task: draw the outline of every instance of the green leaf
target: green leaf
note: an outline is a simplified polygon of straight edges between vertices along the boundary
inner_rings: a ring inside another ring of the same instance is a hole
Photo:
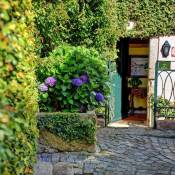
[[[42,96],[45,100],[46,99],[48,98],[48,93],[43,93]]]
[[[71,99],[70,99],[67,101],[71,104],[73,104],[73,100]]]
[[[63,86],[61,87],[63,91],[66,91],[67,87],[65,86]]]

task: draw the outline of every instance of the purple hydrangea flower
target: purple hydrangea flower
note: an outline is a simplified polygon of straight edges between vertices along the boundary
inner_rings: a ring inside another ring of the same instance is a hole
[[[39,89],[41,92],[45,92],[48,91],[48,86],[44,83],[43,83],[39,85]]]
[[[74,78],[73,80],[72,78],[72,83],[73,85],[78,87],[82,85],[83,83],[81,79],[79,78]]]
[[[89,82],[89,78],[87,74],[83,74],[85,75],[81,75],[80,78],[81,79],[83,83],[88,83]]]
[[[52,77],[49,77],[45,79],[45,84],[51,87],[55,86],[57,82],[56,78]]]
[[[104,97],[102,93],[98,92],[97,92],[95,96],[95,99],[99,102],[103,102],[104,101]]]

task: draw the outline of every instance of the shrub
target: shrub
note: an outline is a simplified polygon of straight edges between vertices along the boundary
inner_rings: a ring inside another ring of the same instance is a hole
[[[0,3],[0,70],[0,139],[0,175],[21,175],[32,174],[32,167],[35,159],[36,151],[36,142],[37,134],[35,114],[37,110],[37,92],[35,82],[36,81],[34,72],[35,62],[35,58],[33,44],[33,36],[29,34],[32,33],[32,21],[33,15],[31,11],[31,0],[20,1],[14,0],[1,0]]]
[[[159,117],[164,117],[169,119],[170,118],[175,118],[175,102],[172,102],[167,99],[164,98],[160,96],[158,96],[157,99],[157,113]],[[151,107],[153,111],[154,109],[154,96],[151,96]]]
[[[51,53],[49,57],[39,61],[37,72],[38,79],[41,84],[39,87],[40,91],[40,96],[39,103],[41,111],[62,111],[81,112],[85,112],[88,110],[92,110],[100,105],[105,102],[107,98],[108,90],[108,78],[106,62],[99,56],[98,52],[93,49],[87,49],[84,47],[78,47],[66,46],[64,45],[57,48]],[[50,80],[56,83],[52,86],[47,85],[48,76]],[[47,86],[42,89],[41,88],[42,85]],[[45,88],[48,87],[48,90]]]
[[[87,141],[88,144],[92,144],[95,142],[96,122],[95,118],[91,118],[85,117],[81,118],[79,114],[73,113],[45,113],[43,117],[39,117],[38,124],[39,129],[41,130],[43,129],[48,131],[60,137],[64,140],[69,142],[70,141]]]
[[[83,45],[89,48],[93,47],[101,53],[105,55],[105,58],[113,58],[117,54],[115,49],[116,45],[116,26],[115,6],[113,0],[90,0],[86,1],[82,0],[72,0],[66,1],[62,0],[56,1],[34,0],[36,14],[36,23],[38,31],[38,35],[37,35],[41,42],[39,42],[41,47],[40,49],[41,56],[48,56],[49,53],[61,43],[67,43],[74,46]]]

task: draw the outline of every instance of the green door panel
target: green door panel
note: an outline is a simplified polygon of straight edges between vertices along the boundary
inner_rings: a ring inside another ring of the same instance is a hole
[[[122,118],[121,111],[121,104],[122,94],[121,95],[122,88],[121,90],[122,83],[122,79],[120,75],[118,73],[116,69],[116,62],[110,62],[109,64],[110,80],[110,92],[109,109],[109,118],[111,122],[120,120]]]

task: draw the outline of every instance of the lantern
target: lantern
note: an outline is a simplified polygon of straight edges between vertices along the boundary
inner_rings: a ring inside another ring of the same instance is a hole
[[[163,57],[168,57],[169,53],[171,47],[168,41],[164,41],[166,42],[162,45],[161,52]]]

